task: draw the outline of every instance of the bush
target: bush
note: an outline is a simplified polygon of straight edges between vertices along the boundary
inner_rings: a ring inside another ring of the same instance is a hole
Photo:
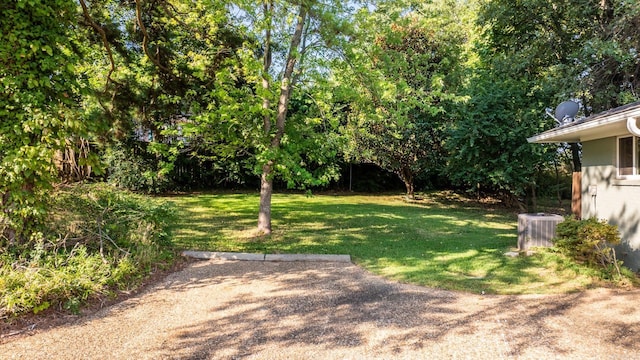
[[[171,187],[172,183],[167,175],[170,167],[164,168],[162,161],[148,151],[144,143],[134,143],[131,145],[117,144],[107,150],[105,154],[105,161],[107,165],[107,181],[111,184],[120,188],[138,192],[151,193],[159,193],[165,191]]]
[[[92,297],[103,295],[108,292],[113,270],[119,266],[112,267],[110,263],[104,262],[100,254],[90,254],[84,246],[77,246],[72,254],[68,254],[43,251],[43,246],[34,251],[45,255],[32,254],[17,258],[6,256],[2,258],[5,265],[0,268],[0,314],[16,315],[28,312],[37,313],[57,304],[64,308],[76,313],[80,304]]]
[[[172,264],[174,254],[167,229],[172,218],[172,210],[168,205],[149,198],[118,190],[104,184],[87,185],[83,184],[60,189],[54,194],[47,228],[41,233],[33,234],[31,241],[26,245],[0,248],[0,318],[15,316],[28,312],[37,313],[54,306],[74,312],[88,299],[109,295],[117,290],[135,287],[150,271]]]
[[[580,263],[602,268],[610,273],[614,273],[619,278],[622,276],[620,270],[621,261],[616,260],[615,252],[611,245],[617,245],[621,241],[619,232],[616,226],[609,224],[605,221],[599,221],[594,218],[583,220],[579,220],[571,217],[556,226],[556,237],[553,242],[559,250]]]

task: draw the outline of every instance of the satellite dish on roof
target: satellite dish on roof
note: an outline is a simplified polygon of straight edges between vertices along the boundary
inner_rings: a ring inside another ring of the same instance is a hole
[[[579,110],[579,104],[573,101],[564,101],[558,105],[555,111],[555,118],[560,121],[563,122],[564,119],[569,119],[573,120]]]
[[[578,103],[570,100],[561,103],[557,106],[554,114],[550,108],[546,108],[546,112],[550,117],[554,118],[558,125],[562,125],[570,123],[574,121],[575,117],[578,112],[580,107]]]

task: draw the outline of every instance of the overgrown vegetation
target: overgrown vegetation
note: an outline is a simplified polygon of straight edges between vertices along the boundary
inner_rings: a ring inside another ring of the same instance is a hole
[[[163,166],[162,162],[147,151],[143,146],[148,144],[143,142],[131,142],[134,144],[118,144],[113,146],[106,151],[104,158],[107,168],[107,182],[119,188],[139,192],[156,194],[170,189],[173,185],[168,175],[171,166]]]
[[[8,318],[28,312],[37,313],[51,307],[55,307],[75,312],[85,302],[93,298],[115,295],[117,291],[134,287],[153,270],[168,266],[173,263],[173,253],[167,227],[172,215],[171,208],[165,203],[114,189],[106,185],[79,185],[57,189],[47,224],[35,233],[27,244],[3,244],[0,249],[0,318]]]
[[[179,179],[183,188],[260,183],[263,190],[258,226],[269,233],[270,193],[278,183],[307,188],[334,182],[344,161],[372,163],[397,174],[409,192],[425,190],[419,182],[499,195],[514,202],[531,199],[550,189],[544,180],[554,173],[556,192],[561,193],[561,179],[580,169],[579,146],[527,144],[527,138],[555,125],[543,110],[569,98],[582,103],[581,117],[639,100],[638,25],[640,14],[633,1],[586,1],[582,6],[533,0],[524,5],[509,0],[476,1],[437,0],[421,2],[403,0],[337,1],[236,1],[138,0],[134,1],[6,0],[0,3],[3,16],[0,67],[0,233],[19,242],[27,240],[36,224],[46,216],[47,191],[60,180],[58,170],[80,166],[100,171],[110,159],[110,181],[137,191],[159,192],[175,186],[170,179]],[[203,161],[207,166],[178,166]]]
[[[573,259],[580,264],[585,264],[601,271],[603,278],[623,283],[634,282],[636,278],[634,274],[622,267],[622,261],[617,260],[614,250],[612,246],[620,244],[621,239],[617,226],[609,224],[605,220],[600,221],[594,218],[578,220],[573,217],[567,217],[565,221],[557,225],[554,243],[555,247],[562,253]]]

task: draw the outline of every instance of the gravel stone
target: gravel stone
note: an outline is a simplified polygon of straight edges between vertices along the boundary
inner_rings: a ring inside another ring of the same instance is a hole
[[[637,358],[640,354],[640,292],[600,288],[572,294],[507,296],[479,295],[433,289],[397,283],[373,275],[350,263],[305,262],[234,261],[215,259],[193,262],[139,294],[95,313],[49,329],[34,328],[19,335],[0,337],[0,359],[384,359],[616,359]]]

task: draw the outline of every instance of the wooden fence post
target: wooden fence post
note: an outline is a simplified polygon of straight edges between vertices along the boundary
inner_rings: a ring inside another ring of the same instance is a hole
[[[573,172],[572,181],[572,198],[571,209],[572,213],[577,219],[581,219],[581,197],[582,193],[581,184],[581,172]]]

